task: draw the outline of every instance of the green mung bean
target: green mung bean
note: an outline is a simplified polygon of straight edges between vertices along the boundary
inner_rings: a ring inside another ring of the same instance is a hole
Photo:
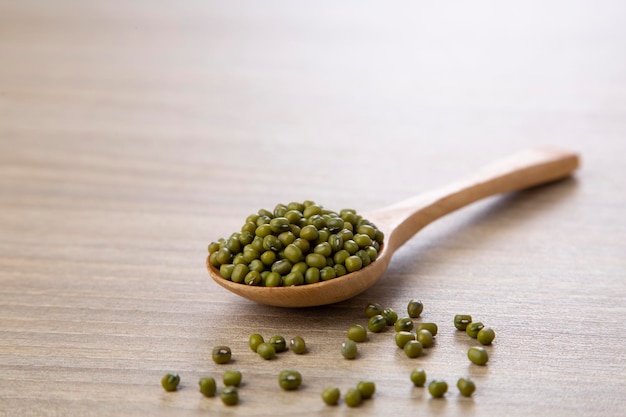
[[[424,370],[420,368],[413,370],[410,375],[410,379],[415,386],[419,387],[423,387],[426,381],[426,374]]]
[[[212,354],[212,358],[215,363],[220,364],[225,364],[230,362],[232,354],[230,348],[226,346],[217,346],[213,348]]]
[[[371,317],[368,321],[368,329],[373,332],[376,333],[382,332],[387,326],[386,320],[385,319],[382,315],[378,314]]]
[[[460,378],[457,383],[457,387],[462,396],[468,397],[472,396],[472,395],[476,389],[476,387],[473,381],[472,381],[468,378]]]
[[[421,355],[422,351],[423,351],[423,347],[419,341],[415,340],[411,340],[407,341],[403,348],[405,355],[410,358],[415,358]]]
[[[259,344],[257,348],[256,353],[263,358],[267,360],[273,359],[276,355],[276,351],[273,345],[269,343],[264,342],[264,343]]]
[[[484,324],[481,322],[472,322],[467,325],[466,330],[467,335],[473,338],[477,338],[478,333],[484,328]]]
[[[484,348],[480,347],[470,347],[467,355],[469,360],[475,364],[483,366],[488,362],[489,358],[488,354]]]
[[[348,359],[352,359],[356,358],[358,351],[355,341],[351,340],[346,340],[348,341],[343,342],[341,348],[341,352],[344,358]]]
[[[472,318],[471,315],[455,315],[454,319],[454,323],[455,327],[459,330],[466,330],[467,326],[472,322]]]
[[[402,331],[410,331],[413,329],[414,325],[413,321],[409,318],[407,317],[403,317],[405,318],[399,318],[395,323],[395,329],[397,332]]]
[[[290,340],[290,346],[292,351],[297,354],[302,354],[306,352],[306,345],[305,341],[302,337],[298,336],[296,336]]]
[[[448,389],[448,386],[446,382],[442,380],[434,380],[429,383],[428,388],[430,394],[435,398],[440,398],[444,396]]]
[[[414,300],[410,300],[407,306],[407,312],[410,318],[416,318],[420,316],[423,310],[423,304],[420,300],[412,299]]]
[[[366,340],[367,336],[367,330],[361,325],[353,325],[349,327],[347,331],[347,338],[356,342],[363,342]]]
[[[239,399],[238,395],[238,391],[236,387],[230,386],[228,386],[223,389],[222,389],[220,393],[220,397],[222,401],[225,405],[232,406],[237,404]]]
[[[229,370],[224,373],[223,378],[223,384],[226,386],[233,386],[238,387],[241,383],[242,379],[242,375],[240,371],[234,370]]]
[[[261,334],[256,333],[252,334],[249,338],[249,345],[252,351],[256,352],[258,347],[261,343],[264,343],[264,339]]]
[[[344,397],[344,400],[347,406],[352,407],[358,407],[362,402],[362,398],[361,394],[359,390],[355,388],[349,388]]]
[[[492,328],[486,327],[484,327],[478,332],[477,337],[478,342],[482,344],[483,345],[488,345],[492,343],[495,338],[495,332]]]
[[[274,335],[276,336],[272,336],[269,340],[268,343],[272,345],[277,353],[283,352],[287,350],[287,345],[286,341],[284,337],[279,335]]]
[[[210,377],[203,377],[199,379],[199,389],[202,394],[207,397],[213,397],[215,394],[217,389],[216,388],[216,383],[214,378]]]
[[[433,335],[431,336],[436,336],[438,332],[438,327],[435,323],[431,323],[429,322],[427,323],[419,323],[417,326],[416,331],[423,330],[427,330]]]
[[[278,379],[280,387],[285,390],[295,390],[299,388],[302,382],[302,378],[301,374],[297,371],[293,370],[283,370],[279,375]]]
[[[389,308],[385,308],[382,312],[381,314],[385,319],[388,326],[394,325],[398,318],[397,314],[393,309]]]
[[[425,329],[421,329],[416,332],[416,338],[422,345],[425,348],[431,347],[434,341],[434,338],[432,334],[429,330]]]
[[[363,399],[370,399],[374,394],[376,390],[376,386],[374,382],[368,381],[360,381],[357,385],[357,389],[361,395],[362,400]]]
[[[412,333],[407,331],[399,331],[401,332],[396,332],[395,336],[395,340],[396,344],[399,348],[404,348],[406,344],[410,341],[412,341],[416,340],[415,336],[416,335]]]
[[[340,392],[339,388],[332,386],[327,388],[322,392],[321,397],[322,395],[322,400],[328,405],[336,405],[338,402],[340,398]]]
[[[163,376],[161,380],[161,384],[164,389],[169,392],[175,391],[177,389],[180,382],[180,377],[178,374],[168,373],[167,374]]]

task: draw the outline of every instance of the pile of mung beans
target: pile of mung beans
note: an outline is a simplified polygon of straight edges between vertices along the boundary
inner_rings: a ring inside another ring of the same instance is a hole
[[[412,298],[407,305],[407,317],[400,317],[392,308],[385,308],[377,303],[368,303],[365,308],[367,327],[360,324],[351,325],[347,330],[347,339],[341,345],[341,354],[346,359],[352,360],[358,357],[358,344],[368,341],[368,330],[372,333],[381,333],[390,328],[394,329],[394,340],[397,347],[403,350],[407,358],[416,358],[422,355],[423,350],[433,346],[438,330],[437,323],[418,321],[423,310],[423,302]],[[266,360],[272,360],[280,353],[288,351],[301,355],[308,352],[306,341],[300,336],[292,337],[289,342],[281,335],[273,335],[267,341],[259,332],[249,335],[248,343],[251,350]],[[457,330],[463,331],[471,338],[475,338],[482,345],[490,345],[495,338],[495,331],[479,322],[473,322],[470,315],[455,315],[453,322]],[[427,387],[429,394],[434,398],[443,398],[448,391],[447,381],[440,379],[427,379],[426,371],[422,368],[415,368],[408,377],[414,387]],[[229,406],[236,405],[239,401],[238,387],[241,385],[243,376],[239,370],[226,370],[222,375],[223,388],[218,392],[222,402]],[[343,401],[348,407],[358,407],[365,400],[372,398],[376,391],[376,383],[362,380],[346,390]],[[278,372],[278,386],[285,391],[299,390],[304,377],[298,370],[286,369]],[[212,359],[216,364],[225,365],[232,362],[232,352],[228,346],[220,345],[213,348]],[[484,366],[488,361],[488,354],[482,346],[471,346],[467,352],[468,360],[477,365]],[[203,376],[198,383],[200,392],[207,397],[215,397],[218,393],[217,384],[213,377]],[[331,406],[339,404],[341,392],[338,386],[328,386],[321,393],[321,398],[324,403]],[[476,389],[475,383],[467,377],[460,377],[456,385],[460,396],[471,397]],[[162,387],[168,392],[177,390],[180,383],[179,374],[167,373],[161,380]]]
[[[454,322],[455,326],[458,330],[465,331],[468,336],[477,340],[482,345],[490,345],[495,338],[495,331],[489,327],[485,327],[482,322],[473,322],[471,315],[455,315]],[[467,355],[470,361],[478,365],[486,365],[489,359],[487,351],[481,346],[473,346],[469,348]]]
[[[273,210],[262,209],[246,218],[241,230],[208,245],[209,263],[219,270],[221,276],[233,282],[247,285],[271,287],[311,284],[332,279],[363,268],[376,260],[385,236],[373,223],[363,218],[353,209],[343,209],[338,213],[324,208],[312,201],[278,204]]]

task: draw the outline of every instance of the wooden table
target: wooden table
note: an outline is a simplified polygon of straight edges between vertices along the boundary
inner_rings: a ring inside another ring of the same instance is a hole
[[[0,416],[23,416],[318,415],[622,416],[626,405],[626,220],[626,171],[622,156],[626,153],[626,6],[619,0],[498,2],[287,2],[18,1],[0,0]],[[379,284],[351,300],[325,307],[285,309],[257,305],[227,292],[208,279],[204,264],[207,244],[238,229],[246,215],[277,203],[312,199],[329,208],[374,209],[452,181],[503,155],[544,143],[579,151],[584,163],[573,179],[476,203],[427,227],[398,252]],[[435,346],[419,359],[408,359],[394,344],[392,330],[369,336],[356,360],[343,360],[339,350],[349,324],[365,324],[364,305],[374,300],[403,314],[410,298],[420,298],[426,307],[421,319],[440,325]],[[469,364],[465,351],[476,342],[454,329],[452,318],[466,312],[498,332],[486,367]],[[238,407],[228,407],[197,392],[198,377],[212,375],[221,383],[222,371],[233,368],[245,374]],[[310,349],[303,357],[286,351],[273,361],[264,361],[247,348],[249,334],[304,336]],[[344,392],[361,380],[375,380],[378,392],[358,409],[324,406],[319,393],[333,383]],[[412,387],[408,374],[418,366],[451,385],[445,399],[430,399],[426,389]],[[300,369],[305,382],[298,392],[282,392],[276,382],[280,369]],[[211,348],[221,343],[233,348],[233,363],[225,366],[212,363]],[[460,376],[470,376],[478,387],[473,399],[460,398],[455,385]],[[181,374],[181,390],[166,394],[158,382],[168,370]]]

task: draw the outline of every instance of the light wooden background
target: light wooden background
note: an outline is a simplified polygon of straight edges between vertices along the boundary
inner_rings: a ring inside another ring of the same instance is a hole
[[[623,215],[626,204],[626,6],[621,0],[422,2],[84,1],[0,0],[0,416],[47,416],[292,415],[303,410],[308,415],[621,416],[626,406],[626,222]],[[451,181],[496,158],[542,143],[579,150],[584,164],[574,178],[556,184],[481,202],[430,225],[397,253],[381,282],[360,296],[336,305],[298,310],[264,307],[229,294],[209,280],[204,268],[207,243],[237,229],[248,214],[281,201],[313,199],[330,208],[375,209]],[[420,359],[409,360],[393,345],[393,331],[371,336],[356,361],[344,361],[338,350],[348,325],[365,322],[362,309],[374,300],[402,312],[412,296],[424,300],[424,319],[440,324],[436,346]],[[487,367],[471,366],[464,355],[471,342],[453,328],[452,317],[466,312],[494,327],[498,335]],[[264,362],[246,347],[250,333],[302,335],[309,343],[308,355],[282,354],[276,361]],[[220,378],[226,367],[243,370],[240,406],[229,408],[197,393],[197,379],[205,374]],[[324,406],[319,393],[331,383],[345,391],[363,378],[377,382],[376,397],[358,409]],[[445,400],[431,400],[424,389],[413,388],[407,376],[414,367],[424,367],[430,378],[445,378],[452,387]],[[306,381],[299,392],[280,392],[276,380],[279,370],[297,367]],[[213,345],[230,344],[235,356],[230,366],[215,366],[210,358]],[[473,399],[460,399],[454,386],[459,376],[472,376],[478,387]],[[166,371],[179,372],[183,389],[165,394],[158,381]]]

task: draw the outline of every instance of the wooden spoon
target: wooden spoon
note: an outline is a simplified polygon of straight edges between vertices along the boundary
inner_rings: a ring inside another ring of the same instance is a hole
[[[453,211],[483,198],[497,194],[523,189],[564,178],[573,172],[579,165],[578,155],[569,151],[546,147],[523,151],[485,167],[476,174],[437,190],[419,195],[382,209],[361,214],[384,232],[385,238],[377,259],[365,268],[328,281],[289,287],[270,287],[250,286],[225,279],[219,274],[219,270],[211,266],[207,257],[206,263],[209,274],[216,283],[238,295],[263,304],[286,307],[304,307],[329,304],[348,299],[362,292],[377,282],[385,271],[394,252],[422,228],[433,221]]]

